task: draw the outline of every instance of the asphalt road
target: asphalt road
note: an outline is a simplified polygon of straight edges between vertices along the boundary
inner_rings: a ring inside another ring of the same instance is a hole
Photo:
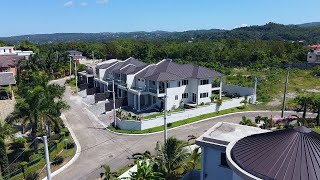
[[[148,135],[137,135],[133,136],[127,135],[118,135],[104,129],[102,125],[97,120],[86,108],[79,97],[71,95],[70,89],[67,87],[64,98],[70,106],[70,110],[64,113],[69,124],[80,143],[82,149],[79,158],[74,163],[61,173],[54,177],[53,179],[61,180],[94,179],[98,179],[103,171],[100,167],[103,164],[108,164],[112,170],[116,170],[131,162],[130,158],[133,153],[142,152],[148,150],[153,152],[157,141],[163,141],[163,133]],[[251,112],[249,113],[245,113],[230,115],[222,117],[214,118],[210,120],[186,126],[168,131],[168,136],[174,136],[180,139],[187,140],[188,135],[192,135],[199,136],[218,122],[225,122],[238,123],[243,115],[253,119],[257,116],[280,116],[280,112]],[[60,84],[64,84],[61,80],[56,82]],[[291,113],[286,113],[286,115],[293,114]]]

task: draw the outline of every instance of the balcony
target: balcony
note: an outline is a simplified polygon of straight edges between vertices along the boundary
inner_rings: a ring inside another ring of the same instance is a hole
[[[220,82],[212,82],[212,88],[219,88],[220,86]]]
[[[117,83],[117,84],[122,86],[127,87],[127,85],[125,81],[119,79],[115,79],[115,83]]]
[[[153,87],[149,87],[148,90],[149,88],[149,92],[156,94],[157,94],[157,88]]]
[[[159,94],[161,94],[165,93],[165,88],[159,88]]]

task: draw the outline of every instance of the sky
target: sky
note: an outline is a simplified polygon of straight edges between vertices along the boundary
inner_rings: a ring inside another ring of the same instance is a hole
[[[88,33],[101,32],[116,32],[149,31],[161,30],[170,31],[180,31],[202,29],[232,29],[236,27],[252,25],[262,25],[270,22],[274,22],[284,24],[296,24],[310,22],[319,22],[320,18],[318,6],[311,4],[319,4],[319,0],[308,0],[308,2],[300,0],[6,0],[2,0],[0,7],[0,15],[1,19],[0,32],[0,37],[30,34],[63,33],[67,33],[84,32]]]

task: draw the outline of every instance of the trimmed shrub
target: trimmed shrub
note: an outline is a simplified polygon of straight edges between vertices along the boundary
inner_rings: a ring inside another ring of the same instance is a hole
[[[56,166],[57,165],[59,165],[63,163],[64,159],[62,156],[56,156],[53,161],[52,164]]]
[[[75,147],[75,143],[71,142],[67,142],[64,147],[66,149],[71,149]]]
[[[61,135],[59,134],[54,134],[49,137],[49,141],[59,140],[61,137]]]
[[[25,138],[14,138],[12,143],[10,144],[12,149],[23,148],[25,148],[25,145],[27,141]]]
[[[34,154],[29,157],[29,161],[31,161],[29,162],[37,160],[44,157],[43,156],[43,155],[39,153],[40,154]]]
[[[38,180],[39,178],[39,174],[36,172],[30,172],[28,175],[27,173],[26,180]]]

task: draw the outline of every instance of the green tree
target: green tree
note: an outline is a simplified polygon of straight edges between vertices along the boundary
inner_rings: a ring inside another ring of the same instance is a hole
[[[199,163],[201,158],[200,147],[196,147],[196,148],[192,150],[189,156],[189,157],[186,162],[184,166],[186,172],[187,171],[188,171],[192,169],[195,169],[197,164]]]
[[[244,108],[248,106],[247,105],[249,102],[245,99],[243,100],[239,103],[244,104]]]
[[[312,98],[312,107],[317,114],[316,118],[317,126],[319,126],[320,124],[320,96],[318,93],[317,95],[313,95]]]
[[[5,171],[8,165],[8,157],[7,155],[5,141],[6,137],[11,136],[12,132],[12,130],[11,126],[6,123],[1,123],[1,120],[0,123],[0,169],[1,169],[6,172],[4,172],[5,175],[7,171]],[[0,177],[1,175],[2,171],[0,171]]]
[[[154,168],[153,168],[155,164],[156,163],[151,160],[145,158],[137,162],[137,171],[130,174],[131,178],[129,179],[136,180],[142,180],[153,179],[151,180],[164,179],[160,177],[163,175],[159,172],[154,171]]]
[[[312,100],[311,96],[307,94],[302,94],[304,95],[300,95],[295,98],[296,103],[300,106],[303,111],[303,113],[302,118],[306,118],[306,114],[308,109],[312,102]]]
[[[186,162],[186,161],[189,156],[189,154],[186,148],[185,148],[188,144],[184,141],[179,140],[174,137],[170,137],[166,142],[165,145],[164,145],[159,142],[157,142],[156,152],[157,152],[156,160],[159,166],[159,168],[160,172],[164,175],[165,179],[169,180],[173,180],[180,179],[182,176],[184,172],[184,168],[183,167]]]

